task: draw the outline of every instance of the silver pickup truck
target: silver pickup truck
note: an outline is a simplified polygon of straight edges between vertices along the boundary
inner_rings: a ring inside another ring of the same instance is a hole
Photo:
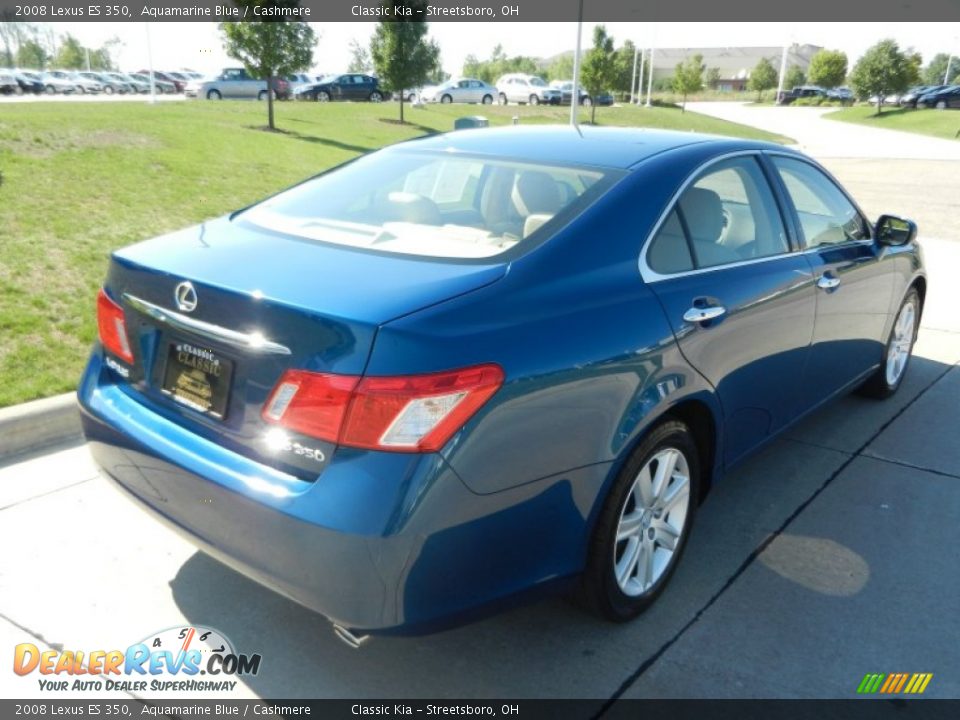
[[[211,100],[226,99],[252,99],[265,100],[267,96],[267,81],[250,77],[244,68],[226,68],[218,76],[189,83],[185,88],[184,92],[186,96],[204,98]],[[275,89],[277,96],[283,96],[287,92],[283,86],[288,85],[281,79],[276,79]]]

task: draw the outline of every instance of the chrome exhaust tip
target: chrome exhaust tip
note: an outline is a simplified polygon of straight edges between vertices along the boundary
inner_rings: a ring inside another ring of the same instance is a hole
[[[370,635],[364,635],[360,636],[356,635],[347,629],[338,624],[334,623],[333,628],[335,635],[347,645],[354,649],[359,649],[364,643],[370,639]]]

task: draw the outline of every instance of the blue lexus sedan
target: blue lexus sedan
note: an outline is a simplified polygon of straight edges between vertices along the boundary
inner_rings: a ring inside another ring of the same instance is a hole
[[[542,126],[463,131],[405,142],[353,160],[239,212],[114,252],[97,304],[99,337],[78,390],[86,435],[98,465],[130,498],[222,562],[329,618],[340,637],[355,645],[368,633],[427,633],[546,591],[572,591],[593,611],[616,622],[635,618],[661,594],[680,560],[700,501],[735,463],[832,398],[855,389],[881,399],[896,392],[906,372],[928,287],[913,222],[887,215],[871,223],[844,189],[819,165],[798,152],[766,143],[664,131]]]

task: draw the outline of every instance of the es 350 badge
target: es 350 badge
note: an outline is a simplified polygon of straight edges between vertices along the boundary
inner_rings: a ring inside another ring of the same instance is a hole
[[[22,643],[15,646],[13,669],[17,675],[28,676],[37,672],[40,689],[52,691],[106,691],[129,692],[162,691],[189,692],[232,691],[238,682],[233,677],[258,675],[262,659],[259,653],[247,654],[237,652],[230,640],[217,630],[206,627],[174,627],[152,634],[122,650],[42,650],[32,643]]]

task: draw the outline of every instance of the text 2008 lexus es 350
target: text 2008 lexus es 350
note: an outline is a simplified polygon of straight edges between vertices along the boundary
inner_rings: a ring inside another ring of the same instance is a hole
[[[731,465],[828,400],[855,387],[880,398],[898,390],[911,354],[927,287],[914,223],[888,215],[871,224],[840,185],[811,159],[778,145],[685,133],[556,126],[463,131],[406,142],[362,157],[234,214],[116,251],[97,303],[99,336],[79,391],[86,434],[98,464],[129,496],[216,558],[329,618],[344,634],[426,632],[541,590],[575,589],[601,616],[622,621],[638,615],[661,593],[680,559],[700,499]]]

